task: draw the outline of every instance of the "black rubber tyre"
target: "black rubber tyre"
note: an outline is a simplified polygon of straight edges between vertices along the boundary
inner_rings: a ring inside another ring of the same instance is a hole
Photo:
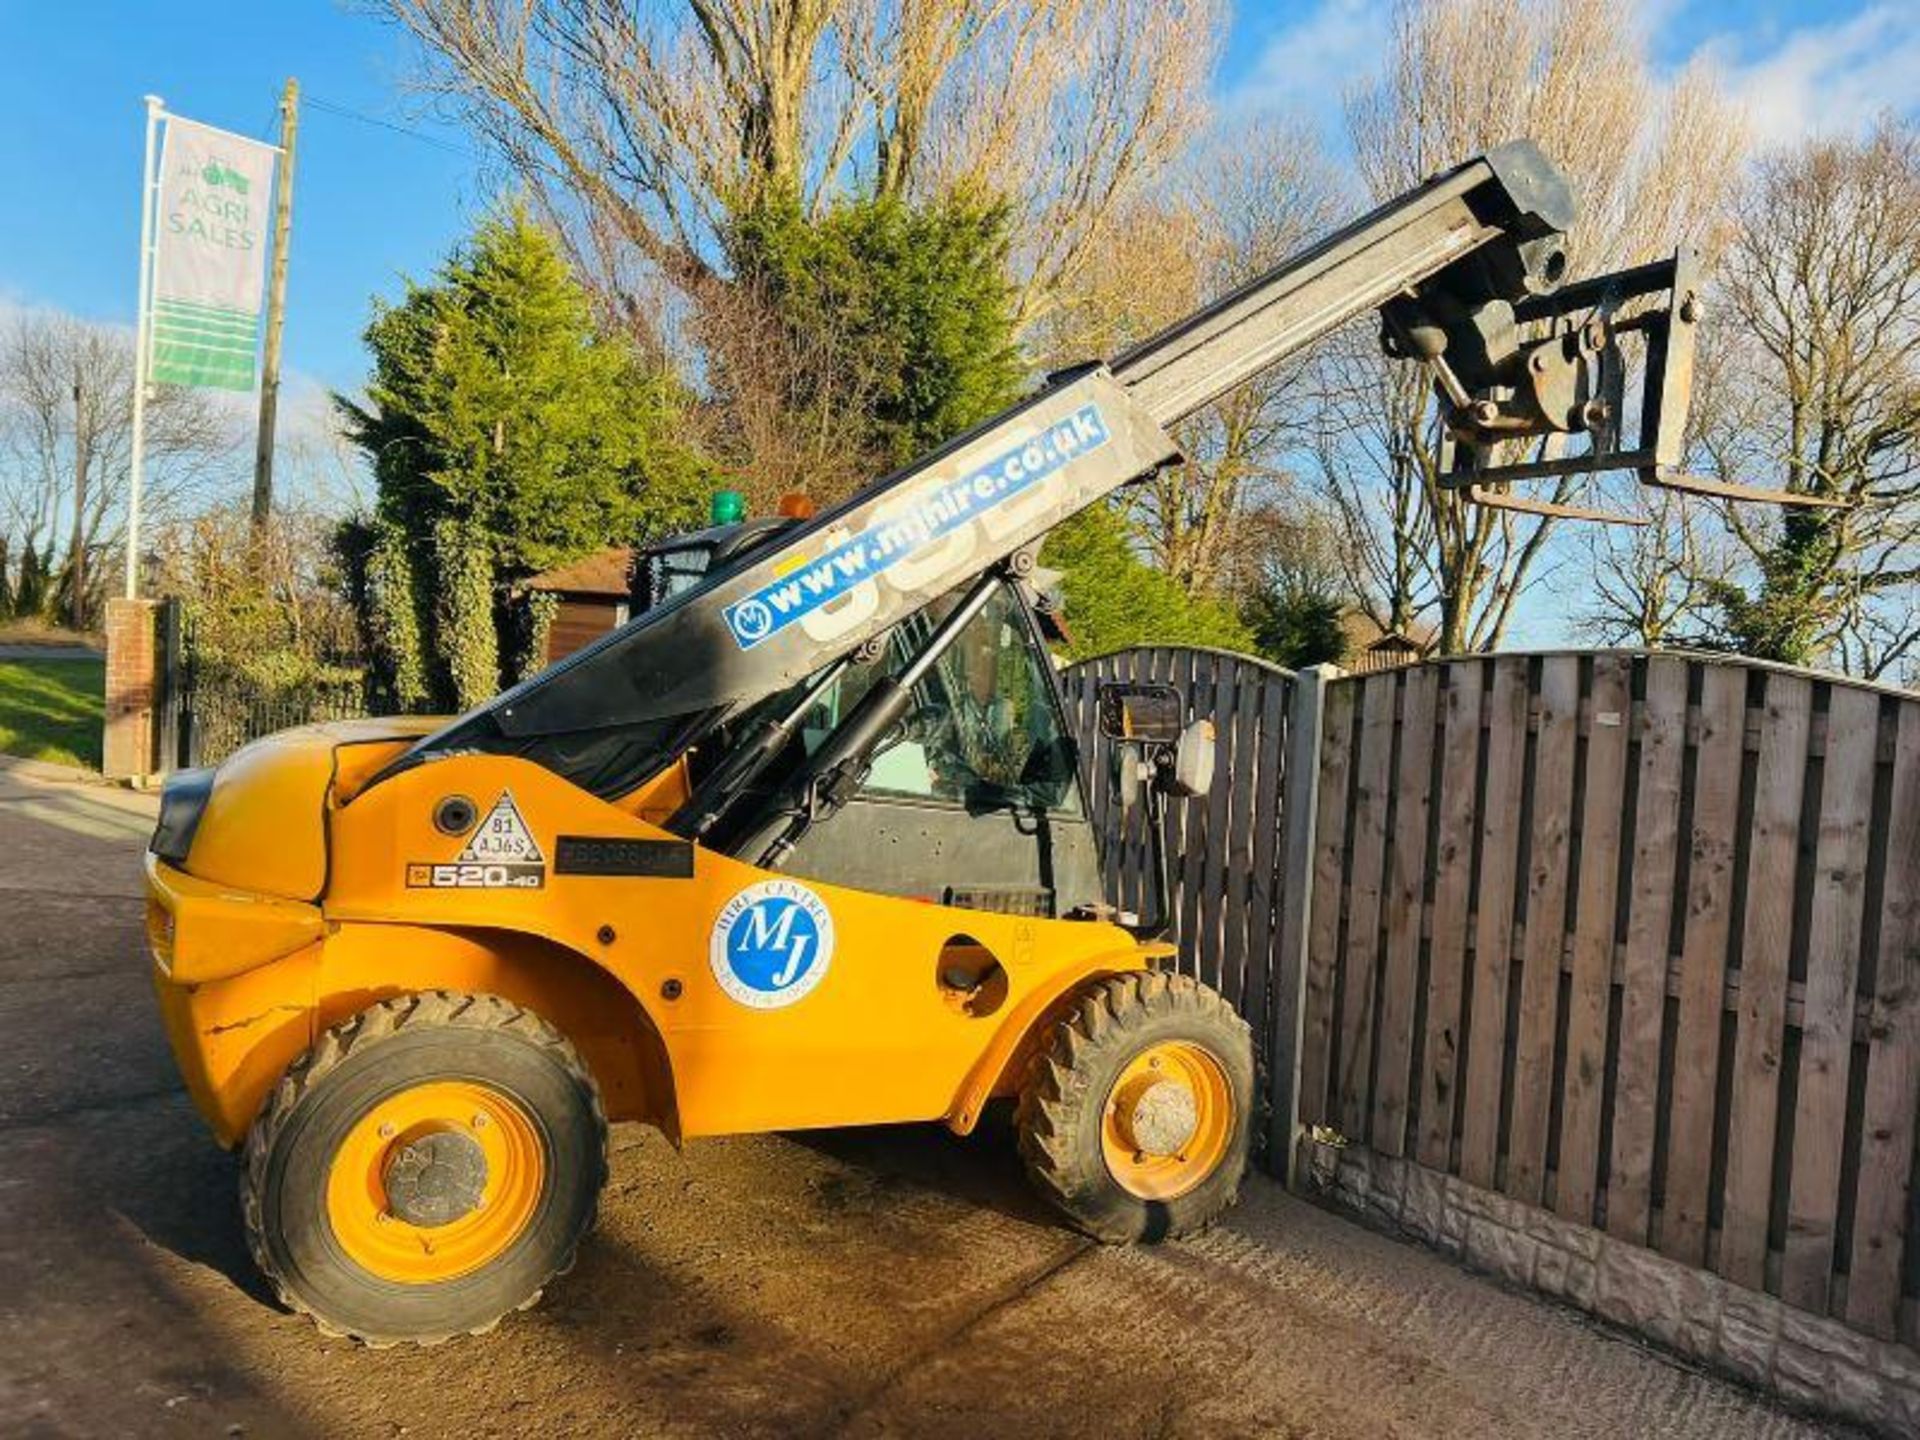
[[[592,1225],[606,1172],[607,1124],[596,1085],[571,1044],[543,1019],[499,997],[432,991],[385,1000],[329,1031],[284,1076],[248,1133],[241,1184],[243,1218],[252,1254],[286,1306],[311,1317],[325,1334],[354,1338],[376,1348],[409,1341],[427,1345],[492,1328],[506,1313],[533,1305],[548,1282],[571,1267],[580,1240]],[[327,1212],[327,1178],[334,1155],[354,1124],[380,1101],[411,1087],[440,1080],[477,1081],[514,1098],[539,1136],[545,1180],[531,1217],[509,1247],[476,1271],[434,1283],[401,1283],[379,1277],[355,1262],[341,1246]]]
[[[1073,1009],[1056,1021],[1052,1035],[1033,1057],[1015,1111],[1018,1143],[1035,1187],[1086,1234],[1108,1243],[1162,1240],[1199,1230],[1235,1202],[1246,1167],[1254,1097],[1254,1061],[1250,1029],[1217,992],[1186,976],[1141,972],[1108,978],[1088,988]],[[1102,1125],[1110,1094],[1126,1066],[1145,1050],[1170,1041],[1200,1046],[1217,1064],[1231,1093],[1231,1125],[1225,1150],[1212,1171],[1194,1188],[1166,1200],[1145,1199],[1124,1187],[1110,1171],[1102,1150]]]

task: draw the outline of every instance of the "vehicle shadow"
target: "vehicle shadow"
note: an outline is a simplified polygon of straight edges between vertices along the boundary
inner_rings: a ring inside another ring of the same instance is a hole
[[[251,1259],[240,1218],[238,1156],[216,1147],[184,1092],[168,1100],[151,1102],[130,1110],[116,1127],[128,1133],[114,1148],[145,1157],[136,1172],[114,1183],[105,1177],[86,1177],[87,1187],[153,1244],[191,1263],[216,1272],[249,1297],[268,1306],[278,1304],[271,1288]]]
[[[84,1256],[120,1218],[152,1244],[217,1272],[257,1299],[269,1295],[250,1263],[239,1222],[234,1159],[214,1144],[181,1085],[150,983],[136,828],[149,823],[83,797],[16,786],[21,792],[0,805],[0,1047],[11,1063],[0,1093],[0,1173],[21,1182],[9,1199],[32,1208],[45,1228],[37,1242]],[[11,1238],[0,1225],[0,1249]]]
[[[991,1104],[973,1134],[959,1137],[938,1123],[857,1127],[787,1133],[784,1138],[857,1170],[880,1188],[911,1188],[951,1198],[1025,1224],[1065,1231],[1064,1222],[1030,1185],[1017,1150],[1010,1101]]]

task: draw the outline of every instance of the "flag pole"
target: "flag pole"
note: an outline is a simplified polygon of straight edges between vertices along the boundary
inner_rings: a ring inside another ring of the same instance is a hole
[[[273,245],[267,305],[251,521],[256,529],[267,525],[271,512],[274,452],[290,230],[299,90],[297,79],[287,79],[280,107],[281,130],[273,228]]]
[[[139,578],[139,530],[144,458],[144,431],[150,337],[150,299],[154,218],[154,174],[156,135],[163,105],[162,98],[150,94],[144,97],[147,114],[143,176],[139,271],[129,472],[129,493],[127,523],[125,593],[128,599],[137,598]]]

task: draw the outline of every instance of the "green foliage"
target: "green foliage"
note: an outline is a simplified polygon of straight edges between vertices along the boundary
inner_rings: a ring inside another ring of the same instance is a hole
[[[511,611],[513,642],[509,666],[509,678],[516,683],[537,673],[545,667],[548,643],[559,606],[559,597],[549,591],[529,591]]]
[[[1228,607],[1210,598],[1190,596],[1173,578],[1147,565],[1136,553],[1122,515],[1108,505],[1095,505],[1057,528],[1047,537],[1042,563],[1063,571],[1066,622],[1072,636],[1069,658],[1081,659],[1132,646],[1154,644],[1203,646],[1245,651],[1253,649],[1253,636]]]
[[[353,519],[343,524],[335,541],[346,568],[348,593],[359,624],[361,647],[367,657],[375,702],[382,709],[408,714],[427,708],[431,699],[423,642],[425,589],[416,570],[404,531],[396,523]]]
[[[1242,609],[1241,619],[1251,633],[1256,652],[1273,663],[1296,670],[1320,664],[1338,664],[1345,658],[1349,641],[1342,624],[1346,606],[1337,596],[1277,585],[1255,594]]]
[[[1710,648],[1722,648],[1756,659],[1804,666],[1817,665],[1824,657],[1848,595],[1834,588],[1832,576],[1845,560],[1841,528],[1830,511],[1786,511],[1777,541],[1757,554],[1758,584],[1751,590],[1732,580],[1716,579],[1704,586],[1712,631],[1699,642]]]
[[[236,504],[157,530],[152,580],[159,592],[183,599],[198,690],[221,690],[294,713],[314,694],[359,696],[363,672],[356,655],[353,616],[344,600],[338,560],[325,543],[333,524],[319,516],[279,511],[265,528],[255,527],[247,508]]]
[[[517,581],[610,543],[633,540],[698,523],[706,486],[703,465],[680,437],[682,394],[670,377],[647,367],[628,345],[597,330],[587,299],[551,237],[518,208],[485,223],[428,285],[411,285],[398,305],[378,304],[365,336],[375,361],[366,406],[336,396],[350,435],[372,461],[378,494],[373,521],[382,534],[365,554],[363,626],[386,667],[394,698],[413,708],[424,690],[435,704],[474,704],[500,687],[499,660],[512,646],[499,627]],[[479,616],[490,616],[491,642],[478,636]],[[437,574],[443,555],[454,563],[450,574]]]
[[[495,626],[493,570],[485,535],[456,520],[446,517],[436,522],[433,540],[435,584],[433,612],[435,637],[434,660],[444,668],[444,691],[457,709],[465,710],[483,703],[498,690],[501,677],[499,636]]]
[[[1008,213],[1004,204],[954,196],[915,205],[892,195],[840,201],[810,217],[791,194],[765,199],[736,222],[728,237],[729,258],[740,286],[766,308],[789,341],[786,352],[807,357],[789,381],[785,403],[793,423],[805,424],[810,412],[852,399],[865,411],[868,448],[884,464],[902,464],[1008,405],[1019,392],[1024,372],[1014,338],[1011,289],[1005,277]]]

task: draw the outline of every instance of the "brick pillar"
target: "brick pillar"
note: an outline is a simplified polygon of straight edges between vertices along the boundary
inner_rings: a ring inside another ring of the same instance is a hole
[[[140,778],[152,775],[157,769],[155,747],[155,707],[158,694],[157,651],[157,602],[145,599],[114,598],[108,601],[106,619],[106,670],[104,704],[103,773],[111,779]]]

